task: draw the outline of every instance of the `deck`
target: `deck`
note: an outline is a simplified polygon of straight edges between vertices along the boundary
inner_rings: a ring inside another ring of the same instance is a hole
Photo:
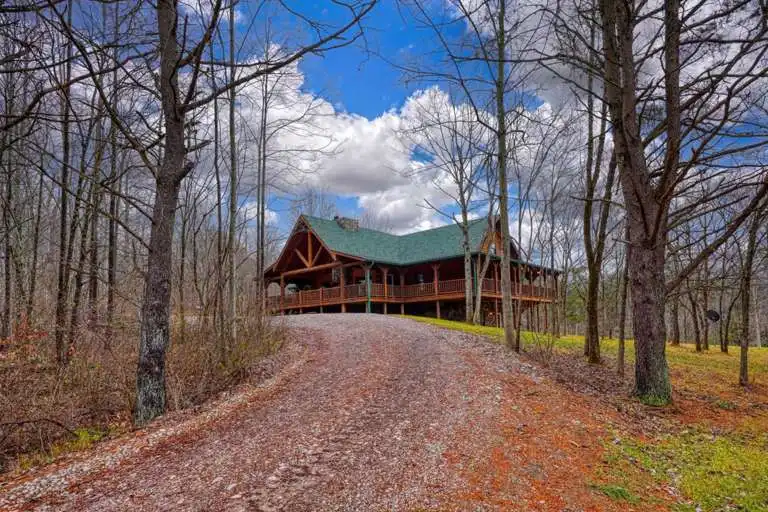
[[[370,301],[378,303],[407,303],[463,299],[465,295],[465,278],[437,281],[437,286],[432,282],[404,285],[395,285],[379,283],[370,283]],[[366,282],[352,285],[305,290],[293,293],[286,293],[282,300],[280,296],[272,296],[267,299],[268,309],[275,311],[299,308],[309,308],[342,304],[367,302],[369,298]],[[524,301],[551,302],[555,300],[556,292],[554,288],[529,284],[513,283],[513,297]],[[482,288],[483,298],[501,299],[500,282],[490,279],[484,279]]]

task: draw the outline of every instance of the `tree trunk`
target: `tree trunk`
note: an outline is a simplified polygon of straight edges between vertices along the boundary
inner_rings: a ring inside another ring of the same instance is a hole
[[[74,351],[75,341],[78,335],[80,318],[80,307],[84,282],[83,278],[88,254],[88,249],[87,244],[89,232],[88,228],[89,222],[89,215],[85,213],[80,231],[80,238],[78,250],[78,258],[77,265],[75,269],[75,277],[73,289],[73,295],[72,306],[70,312],[70,325],[68,330],[67,353],[69,358]],[[92,184],[88,202],[90,204],[93,197],[93,184]]]
[[[671,400],[671,387],[668,367],[665,355],[665,342],[666,338],[664,316],[665,277],[664,268],[664,245],[650,247],[644,244],[631,246],[632,256],[629,260],[631,299],[633,306],[633,329],[635,341],[635,393],[649,403],[665,404]]]
[[[10,151],[7,151],[7,157],[4,188],[4,195],[2,209],[2,224],[4,233],[3,256],[3,280],[4,286],[2,315],[0,319],[0,340],[9,338],[12,333],[12,260],[12,254],[13,250],[11,238],[11,229],[12,225],[11,214],[11,206],[13,201],[12,172],[12,167]],[[0,151],[0,167],[3,163],[3,155]],[[2,140],[3,148],[5,148],[5,141]]]
[[[66,255],[68,251],[67,220],[69,199],[68,195],[70,156],[70,138],[69,125],[70,121],[69,86],[65,85],[62,90],[61,104],[62,124],[61,142],[62,146],[61,191],[61,204],[59,224],[58,273],[58,280],[56,304],[54,333],[56,355],[58,364],[63,365],[66,361],[65,331],[67,303],[68,299],[69,267]],[[67,44],[67,58],[64,74],[64,83],[68,85],[71,79],[73,46],[70,40]],[[72,1],[68,0],[67,7],[68,22],[71,26],[72,14]]]
[[[702,333],[703,350],[708,351],[709,349],[709,321],[706,315],[706,313],[709,308],[709,287],[710,279],[709,258],[704,260],[702,270],[703,274],[702,305],[701,312],[703,313],[701,317]],[[704,239],[706,245],[707,237],[707,231],[705,226],[704,233]]]
[[[121,191],[122,180],[118,173],[117,159],[118,155],[117,136],[118,129],[114,122],[110,122],[109,132],[110,160],[109,186],[118,190],[109,192],[108,246],[107,251],[107,297],[106,330],[104,341],[106,348],[110,345],[114,322],[117,267],[117,254],[119,203],[119,195]],[[118,87],[117,83],[118,77],[116,69],[112,74],[110,104],[114,108],[117,102]],[[113,36],[117,39],[120,25],[119,0],[114,3]],[[117,48],[115,48],[113,59],[117,59]]]
[[[648,403],[665,404],[671,400],[671,386],[665,353],[666,343],[664,304],[666,291],[665,280],[665,251],[667,243],[668,201],[665,190],[658,194],[651,179],[643,148],[643,140],[637,116],[636,75],[633,50],[634,28],[630,6],[608,0],[600,0],[600,14],[602,18],[605,96],[613,126],[615,155],[621,166],[619,174],[622,186],[629,225],[629,239],[632,255],[629,267],[636,357],[635,366],[635,394]],[[676,169],[679,156],[680,131],[679,90],[674,90],[674,81],[679,75],[679,67],[667,71],[665,79],[668,96],[668,143],[664,168]],[[667,44],[665,54],[668,60],[679,47],[675,40],[675,27],[679,6],[671,5],[665,13]]]
[[[698,307],[694,296],[690,289],[687,292],[687,294],[691,311],[692,324],[694,333],[695,345],[696,352],[701,352],[702,348],[701,339],[701,333],[699,321],[698,311]]]
[[[236,299],[237,288],[236,263],[236,236],[238,201],[237,148],[235,121],[236,95],[236,88],[232,87],[229,92],[229,133],[230,155],[230,186],[228,222],[228,274],[229,279],[228,296],[228,316],[227,314],[229,347],[234,347],[237,334],[236,317],[237,308]],[[230,79],[233,83],[236,78],[235,73],[236,69],[235,60],[235,5],[234,1],[231,6],[229,21],[229,39]]]
[[[585,345],[587,358],[589,363],[598,364],[600,360],[599,319],[598,305],[599,277],[600,269],[589,268],[588,272],[587,281],[586,310],[586,341]]]
[[[180,340],[183,342],[186,336],[186,305],[185,290],[187,246],[188,222],[187,215],[182,217],[180,233],[180,257],[178,283],[179,307]]]
[[[740,361],[739,384],[743,386],[749,386],[748,354],[750,338],[751,293],[753,266],[756,251],[758,231],[761,225],[762,209],[767,207],[763,207],[755,212],[749,227],[746,251],[740,281],[741,309],[742,322],[740,336]]]
[[[629,276],[629,262],[631,255],[630,247],[628,244],[625,249],[625,258],[620,285],[621,289],[619,312],[618,341],[617,372],[620,376],[624,376],[625,370],[625,341],[628,294]],[[629,239],[626,233],[624,239]],[[628,225],[626,230],[628,233]]]
[[[726,288],[727,262],[726,264],[727,259],[725,253],[721,258],[721,272],[720,287],[718,299],[718,312],[720,313],[721,317],[718,323],[719,343],[721,352],[727,352],[727,345],[725,333],[724,314],[724,307]]]
[[[216,252],[217,256],[215,297],[213,310],[214,322],[219,338],[219,362],[224,363],[228,357],[227,342],[224,326],[224,269],[225,263],[223,231],[223,219],[221,171],[219,161],[220,138],[219,131],[219,114],[218,99],[213,99],[213,163],[216,188],[216,220],[217,224],[216,235]],[[213,39],[211,45],[211,60],[214,60]],[[216,88],[215,74],[212,70],[213,87]]]
[[[491,259],[490,255],[486,255],[481,270],[479,271],[476,285],[477,291],[475,299],[473,323],[477,324],[481,324],[482,304],[482,284],[484,280],[491,263]],[[478,264],[479,262],[480,255],[478,256]]]
[[[672,299],[671,317],[672,329],[671,344],[674,346],[679,346],[681,337],[680,336],[680,327],[679,308],[679,304],[680,300],[678,295],[675,295]]]
[[[159,84],[165,124],[165,149],[155,183],[155,194],[142,308],[139,356],[137,368],[137,391],[134,420],[137,424],[142,425],[162,414],[166,406],[165,379],[165,361],[167,348],[170,341],[170,309],[172,269],[173,231],[180,184],[186,174],[191,170],[191,166],[184,163],[186,152],[184,143],[185,125],[184,114],[179,105],[181,94],[178,85],[178,73],[179,51],[177,39],[178,15],[176,2],[172,0],[159,0],[157,4],[158,28],[160,43],[160,77]]]
[[[122,180],[117,174],[116,156],[117,152],[115,144],[111,151],[111,182],[112,186],[117,188],[117,192],[111,192],[109,202],[108,244],[107,259],[107,303],[106,326],[105,344],[109,347],[112,331],[114,327],[117,270],[117,262],[118,224],[120,211],[119,204],[119,196]],[[111,141],[110,145],[116,143]]]
[[[601,361],[599,330],[599,293],[608,217],[615,173],[617,165],[614,154],[611,158],[605,184],[604,199],[600,204],[600,212],[597,229],[593,241],[593,216],[595,196],[601,169],[605,140],[608,102],[602,102],[600,125],[596,146],[594,134],[594,115],[593,78],[591,73],[588,78],[587,119],[587,154],[585,166],[585,193],[583,213],[583,232],[587,266],[586,323],[584,353],[590,363],[596,364]],[[595,26],[590,27],[590,39],[593,47],[597,36]]]
[[[145,287],[145,294],[142,307],[140,350],[137,373],[137,393],[134,420],[138,425],[142,425],[164,413],[166,405],[165,394],[165,358],[170,336],[170,304],[172,264],[172,239],[176,205],[180,187],[176,180],[159,178],[156,182],[156,196],[153,211]],[[184,153],[182,145],[180,154],[172,154],[169,147],[164,158],[163,167],[167,167],[169,174],[180,168]]]
[[[258,161],[258,180],[259,186],[258,190],[259,210],[257,226],[257,284],[259,296],[259,302],[257,314],[260,322],[265,313],[265,288],[263,278],[264,271],[266,267],[266,208],[267,170],[268,112],[270,100],[269,87],[269,76],[263,76],[261,84],[261,102]]]
[[[462,242],[464,253],[465,298],[465,322],[472,325],[474,316],[473,297],[473,278],[471,252],[469,237],[467,213],[465,208],[462,211]]]
[[[502,249],[501,272],[502,310],[505,343],[508,347],[513,349],[518,353],[521,349],[520,337],[516,336],[513,327],[512,311],[513,307],[512,302],[510,255],[510,240],[508,210],[507,151],[507,124],[504,100],[505,94],[505,66],[504,59],[498,57],[495,85],[495,91],[497,126],[497,142],[498,156],[497,160],[499,187],[499,199]],[[506,35],[505,30],[506,0],[499,1],[497,41],[497,56],[506,55]]]
[[[760,321],[761,305],[759,296],[756,291],[751,296],[755,298],[753,306],[754,316],[754,327],[755,331],[756,345],[758,348],[762,347],[762,334]]]
[[[88,206],[90,213],[90,229],[88,283],[88,319],[89,327],[93,329],[97,325],[98,317],[97,302],[98,298],[99,266],[99,252],[98,241],[101,200],[101,168],[105,150],[103,120],[103,105],[99,99],[96,142],[97,146],[91,177],[91,200]],[[84,231],[88,224],[84,224]]]
[[[99,222],[99,212],[101,204],[101,191],[97,180],[91,186],[96,188],[93,194],[93,202],[90,225],[89,260],[89,265],[88,276],[89,280],[88,291],[88,321],[91,328],[96,327],[99,318],[97,302],[98,304],[99,264],[99,246],[98,242]]]
[[[43,166],[41,160],[41,169],[37,191],[37,204],[35,210],[35,216],[32,241],[32,260],[30,272],[29,292],[27,300],[26,311],[26,318],[28,322],[32,322],[32,318],[35,304],[35,296],[37,284],[37,272],[39,253],[40,227],[42,214],[42,205],[44,172],[42,172]]]
[[[730,328],[733,316],[733,309],[740,298],[740,293],[737,293],[736,295],[730,303],[726,313],[724,333],[724,348],[723,352],[728,353],[730,341]]]

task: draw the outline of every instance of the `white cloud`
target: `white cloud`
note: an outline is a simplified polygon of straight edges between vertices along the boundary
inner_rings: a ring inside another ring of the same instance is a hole
[[[249,200],[240,205],[239,210],[245,221],[247,223],[255,221],[259,212],[258,201],[253,200]],[[271,225],[275,225],[279,222],[280,218],[279,214],[268,208],[265,211],[266,224]]]
[[[302,90],[303,76],[297,66],[292,66],[283,76],[270,78],[270,83],[274,86],[268,111],[268,179],[275,189],[287,195],[310,186],[336,196],[356,199],[358,207],[370,217],[382,221],[395,232],[406,232],[444,224],[446,220],[427,207],[426,202],[442,207],[451,201],[435,184],[446,190],[451,190],[451,184],[445,182],[411,154],[415,143],[403,134],[403,129],[416,125],[418,113],[413,104],[423,96],[417,92],[401,109],[388,111],[372,119],[342,111],[328,101]],[[261,109],[261,82],[255,81],[238,91],[238,147],[242,173],[240,191],[254,188]],[[212,105],[201,117],[200,128],[207,138],[212,138]],[[212,168],[212,150],[210,145],[200,157],[201,167]],[[225,113],[220,120],[220,135],[225,139],[228,129]],[[226,112],[224,103],[219,106]]]

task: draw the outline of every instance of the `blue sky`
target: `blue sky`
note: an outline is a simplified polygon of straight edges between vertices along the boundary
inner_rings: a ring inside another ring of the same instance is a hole
[[[413,85],[407,86],[402,79],[401,72],[389,64],[385,60],[397,61],[405,53],[415,51],[424,31],[419,31],[407,14],[397,8],[397,2],[385,1],[378,4],[365,22],[367,46],[367,52],[362,41],[350,46],[332,51],[322,57],[310,56],[301,63],[300,68],[306,73],[306,88],[322,96],[347,111],[373,118],[390,109],[400,107],[411,92],[417,88]]]
[[[372,121],[390,111],[398,112],[410,95],[425,84],[406,83],[401,71],[388,62],[404,62],[410,55],[419,57],[425,44],[423,38],[429,35],[426,29],[418,27],[407,11],[398,6],[397,2],[383,1],[377,4],[364,21],[365,40],[358,40],[354,44],[325,53],[321,56],[311,55],[300,61],[299,68],[304,75],[304,84],[302,89],[331,103],[337,112],[362,116]],[[334,7],[330,2],[319,1],[301,5],[302,13],[313,19],[326,21],[333,26],[337,26],[349,19],[348,12]],[[340,195],[335,197],[339,213],[346,215],[360,215],[359,198],[351,195]],[[273,201],[270,207],[277,211],[282,229],[287,229],[292,222],[287,201]],[[421,208],[424,199],[413,196],[410,200]]]
[[[402,128],[413,126],[423,113],[428,96],[423,91],[435,83],[406,81],[403,71],[391,63],[411,64],[417,61],[432,68],[439,66],[440,53],[434,52],[436,43],[431,29],[419,25],[410,12],[397,2],[381,0],[363,21],[365,39],[357,39],[353,44],[318,55],[307,55],[299,62],[298,69],[302,79],[297,100],[302,95],[313,97],[323,102],[322,119],[311,122],[315,134],[320,133],[334,139],[334,155],[310,163],[302,186],[322,191],[335,201],[337,214],[372,217],[395,232],[407,232],[435,227],[451,221],[429,209],[427,202],[449,212],[457,210],[443,190],[453,187],[441,177],[440,187],[434,186],[436,177],[423,172],[423,156],[408,152],[413,147]],[[302,33],[308,26],[278,6],[272,17],[263,11],[251,12],[256,4],[242,3],[237,20],[238,29],[246,39],[259,36],[259,26],[272,28],[271,40],[290,49],[315,37],[312,33]],[[326,1],[303,2],[295,1],[288,4],[306,18],[326,23],[326,32],[349,22],[349,11]],[[268,205],[283,230],[289,229],[294,220],[289,199],[292,190],[302,192],[294,183],[273,196]],[[276,142],[280,148],[311,146],[311,137]],[[249,57],[245,48],[238,58],[245,59]],[[465,29],[457,23],[457,34]],[[252,199],[243,197],[243,204]],[[443,5],[435,0],[434,7]]]

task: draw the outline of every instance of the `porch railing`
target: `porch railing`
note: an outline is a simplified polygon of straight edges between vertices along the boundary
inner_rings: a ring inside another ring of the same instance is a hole
[[[404,285],[395,285],[379,283],[371,283],[370,296],[377,299],[385,298],[395,301],[407,301],[420,298],[439,297],[463,295],[465,290],[465,279],[453,279],[449,280],[438,281],[436,294],[434,282],[429,282]],[[315,307],[327,304],[338,304],[342,302],[341,287],[335,287],[306,290],[285,294],[282,303],[284,308],[307,307]],[[512,297],[551,299],[555,297],[555,288],[529,284],[513,283]],[[344,302],[357,302],[368,299],[368,292],[365,282],[344,286]],[[500,283],[492,279],[482,279],[482,290],[484,294],[499,296],[502,293]],[[280,309],[281,296],[272,296],[267,299],[268,308]]]

